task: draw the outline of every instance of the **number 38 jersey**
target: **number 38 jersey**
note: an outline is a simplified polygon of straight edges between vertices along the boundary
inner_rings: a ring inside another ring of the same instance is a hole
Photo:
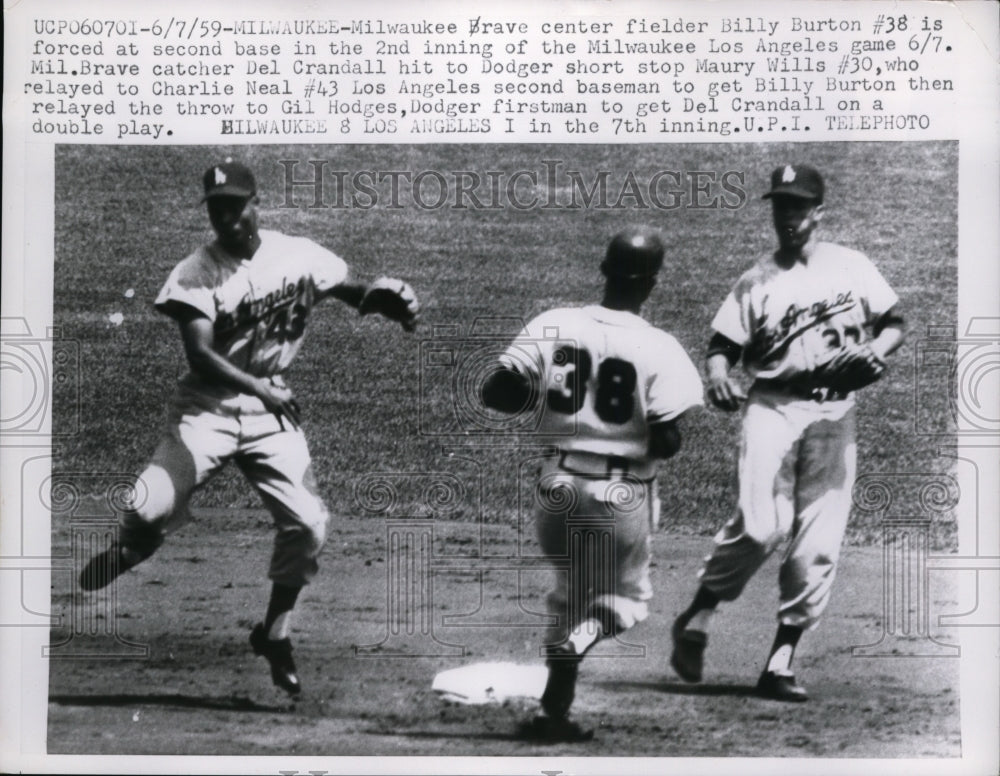
[[[251,259],[240,259],[229,255],[215,244],[202,247],[180,262],[171,273],[155,302],[157,309],[167,312],[170,302],[180,302],[196,309],[214,323],[214,350],[239,368],[255,376],[266,377],[280,374],[290,365],[301,345],[307,319],[317,296],[344,281],[348,273],[346,263],[333,253],[306,238],[288,236],[270,230],[260,230],[261,243]],[[195,375],[189,374],[183,382],[193,385],[200,383]]]
[[[695,366],[675,338],[632,313],[594,305],[581,308],[559,308],[543,313],[531,321],[500,358],[506,367],[526,375],[539,387],[544,406],[538,431],[561,449],[648,461],[649,424],[674,419],[693,406],[702,404],[703,386]]]

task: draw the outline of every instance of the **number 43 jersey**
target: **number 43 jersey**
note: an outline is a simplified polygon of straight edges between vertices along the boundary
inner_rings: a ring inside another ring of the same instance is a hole
[[[214,350],[239,368],[255,376],[266,377],[282,373],[291,363],[301,345],[306,323],[314,302],[325,292],[344,281],[348,273],[345,261],[307,238],[287,236],[270,230],[260,230],[261,243],[251,260],[235,258],[214,244],[202,247],[180,262],[170,275],[155,302],[157,309],[167,312],[170,302],[180,302],[196,309],[214,323]],[[196,375],[188,375],[183,382],[193,385],[198,382]]]
[[[562,449],[648,461],[649,424],[673,419],[692,407],[703,403],[703,387],[697,369],[676,339],[633,313],[594,305],[581,308],[557,308],[533,318],[500,359],[505,366],[528,376],[540,391],[543,410],[538,431],[551,443]]]

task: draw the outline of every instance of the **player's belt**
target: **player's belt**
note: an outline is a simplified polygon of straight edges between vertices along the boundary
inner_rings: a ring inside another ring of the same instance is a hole
[[[579,451],[568,450],[560,453],[558,463],[559,468],[573,474],[612,478],[630,476],[645,482],[655,480],[655,463],[642,462],[619,456],[612,456]]]
[[[846,392],[836,391],[826,387],[811,387],[807,385],[792,382],[767,379],[757,379],[754,383],[753,387],[775,393],[806,400],[821,402],[846,399],[850,394]]]

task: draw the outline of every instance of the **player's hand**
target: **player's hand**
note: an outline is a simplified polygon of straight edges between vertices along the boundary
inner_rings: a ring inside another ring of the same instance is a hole
[[[292,392],[288,387],[276,385],[267,379],[260,379],[258,383],[258,396],[264,404],[267,410],[276,416],[284,429],[283,419],[287,418],[294,429],[298,429],[300,425],[300,408],[292,396]]]
[[[365,315],[376,312],[391,320],[399,322],[407,333],[415,331],[419,318],[420,306],[415,293],[410,285],[404,281],[395,278],[379,277],[368,286],[358,307],[360,314]]]
[[[740,387],[727,376],[709,377],[707,391],[708,399],[718,408],[728,412],[736,411],[746,401],[747,397]]]

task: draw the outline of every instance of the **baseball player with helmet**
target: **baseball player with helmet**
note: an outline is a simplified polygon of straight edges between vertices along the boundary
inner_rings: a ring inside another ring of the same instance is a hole
[[[602,304],[550,310],[531,320],[502,356],[500,368],[485,383],[482,397],[487,406],[510,413],[544,402],[539,431],[545,441],[557,446],[557,454],[544,462],[535,492],[537,532],[542,550],[556,568],[556,582],[547,602],[554,621],[544,647],[549,672],[541,703],[544,714],[533,719],[521,733],[530,738],[571,741],[585,740],[593,734],[568,718],[582,657],[601,639],[621,633],[646,618],[652,591],[649,578],[650,534],[660,520],[656,480],[657,459],[671,458],[680,448],[679,420],[686,411],[702,403],[703,386],[696,368],[675,338],[642,319],[638,312],[654,287],[665,253],[659,237],[649,230],[629,230],[613,237],[601,267],[606,282]]]
[[[180,381],[170,402],[167,429],[137,484],[134,502],[121,518],[115,543],[91,559],[79,576],[82,590],[98,590],[154,553],[168,532],[186,519],[190,495],[231,460],[240,468],[271,512],[277,532],[269,569],[272,591],[264,620],[251,631],[252,650],[268,660],[273,682],[293,696],[302,690],[291,653],[290,616],[300,591],[314,576],[327,532],[329,513],[317,490],[306,439],[300,427],[300,410],[284,377],[302,343],[309,316],[315,303],[331,295],[364,313],[379,312],[413,330],[419,308],[412,290],[402,281],[382,278],[369,286],[351,280],[344,260],[312,241],[258,228],[256,180],[247,166],[229,159],[208,169],[203,178],[204,200],[216,240],[194,251],[174,268],[155,302],[156,309],[177,321],[190,370]]]
[[[707,358],[707,394],[714,405],[728,412],[744,407],[738,465],[739,491],[736,512],[715,537],[715,545],[700,574],[700,586],[692,602],[674,623],[672,667],[684,681],[701,681],[710,622],[719,602],[737,599],[749,579],[786,538],[789,542],[780,567],[778,629],[757,689],[762,696],[783,701],[805,701],[808,696],[790,668],[801,633],[815,626],[828,602],[849,513],[856,465],[855,392],[881,377],[887,356],[903,343],[902,320],[897,311],[898,298],[868,258],[854,250],[816,239],[815,231],[824,214],[824,182],[818,170],[805,165],[784,165],[773,171],[769,192],[779,248],[761,259],[739,279],[714,318]],[[746,396],[728,375],[739,359],[752,384]]]

